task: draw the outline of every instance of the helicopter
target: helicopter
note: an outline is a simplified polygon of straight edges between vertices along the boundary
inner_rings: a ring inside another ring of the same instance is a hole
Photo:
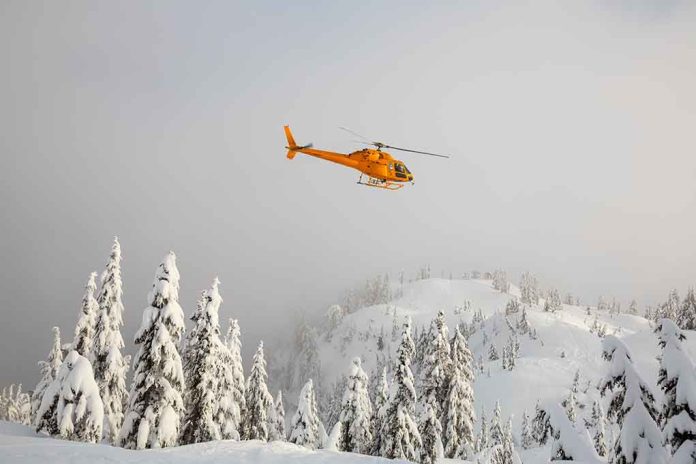
[[[389,190],[397,190],[403,187],[407,181],[413,183],[414,177],[403,162],[396,159],[390,154],[382,150],[383,148],[443,158],[450,158],[445,155],[396,147],[380,142],[374,142],[351,130],[344,127],[339,128],[365,140],[358,143],[377,147],[375,148],[367,148],[347,154],[315,149],[311,143],[306,145],[297,145],[289,126],[285,124],[284,129],[288,145],[286,146],[288,159],[293,159],[297,153],[302,153],[353,168],[359,170],[361,174],[357,184]]]

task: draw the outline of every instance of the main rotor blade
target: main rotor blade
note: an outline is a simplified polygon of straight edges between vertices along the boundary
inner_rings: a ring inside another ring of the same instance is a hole
[[[384,148],[392,149],[401,151],[414,153],[421,154],[438,157],[446,158],[450,158],[450,156],[448,155],[437,154],[428,152],[414,150],[401,148],[388,145],[383,145]]]
[[[339,126],[339,129],[343,130],[347,132],[364,140],[370,144],[375,144],[371,140],[364,136],[352,130],[342,126]]]

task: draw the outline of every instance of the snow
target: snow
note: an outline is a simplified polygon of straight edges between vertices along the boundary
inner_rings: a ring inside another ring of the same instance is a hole
[[[48,462],[52,464],[95,464],[109,462],[125,464],[139,464],[143,462],[154,464],[221,464],[225,463],[244,464],[321,464],[329,462],[333,464],[405,464],[406,461],[390,460],[351,453],[346,453],[324,450],[313,450],[288,443],[278,441],[267,443],[256,440],[238,442],[229,440],[213,442],[162,449],[140,450],[129,450],[113,446],[81,443],[55,439],[36,434],[28,427],[6,422],[0,421],[0,461],[4,464],[42,464]]]

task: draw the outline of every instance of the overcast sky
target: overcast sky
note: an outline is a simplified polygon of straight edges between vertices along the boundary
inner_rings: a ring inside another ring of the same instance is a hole
[[[295,311],[316,311],[338,299],[345,288],[377,272],[413,272],[427,262],[435,274],[501,267],[517,278],[522,270],[533,270],[542,282],[594,302],[601,293],[646,304],[663,299],[671,286],[683,290],[696,282],[696,9],[693,2],[664,1],[492,2],[198,2],[4,1],[0,5],[0,386],[20,380],[32,388],[40,376],[36,364],[50,349],[50,327],[58,324],[70,340],[89,271],[103,269],[115,234],[122,242],[127,354],[135,352],[132,342],[157,265],[170,248],[179,256],[182,307],[190,315],[198,293],[218,275],[224,300],[220,318],[239,317],[247,352],[263,337],[270,343]],[[302,155],[287,161],[281,125],[289,122],[299,143],[345,152],[359,148],[338,125],[396,145],[453,154],[450,161],[399,153],[415,176],[415,184],[394,193],[355,185],[358,172]]]

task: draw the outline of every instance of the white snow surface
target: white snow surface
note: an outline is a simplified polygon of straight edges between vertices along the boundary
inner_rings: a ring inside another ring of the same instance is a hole
[[[383,463],[402,464],[406,461],[396,461],[350,453],[322,450],[312,450],[285,442],[277,442],[265,443],[257,440],[245,441],[221,441],[162,449],[138,450],[128,450],[103,444],[89,444],[56,439],[37,434],[29,427],[7,422],[0,421],[0,461],[4,464],[42,464],[48,462],[55,464],[143,463],[182,464],[186,463],[207,464],[317,464],[329,462],[337,464],[374,464]]]

